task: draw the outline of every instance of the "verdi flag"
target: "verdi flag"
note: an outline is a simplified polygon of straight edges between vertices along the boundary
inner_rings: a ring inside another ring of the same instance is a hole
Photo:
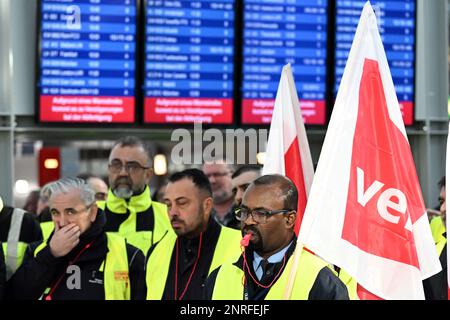
[[[301,243],[326,260],[346,270],[365,290],[384,299],[424,299],[422,280],[436,273],[441,269],[432,237],[417,175],[387,60],[379,32],[375,15],[368,1],[363,9],[341,82],[321,153],[308,201],[299,237]]]
[[[300,109],[300,105],[290,65],[289,63],[283,67],[274,107],[266,152],[266,157],[263,169],[261,174],[274,174],[276,173],[284,175],[291,179],[298,189],[298,203],[297,218],[294,231],[298,234],[307,200],[314,173],[312,161],[303,120]]]

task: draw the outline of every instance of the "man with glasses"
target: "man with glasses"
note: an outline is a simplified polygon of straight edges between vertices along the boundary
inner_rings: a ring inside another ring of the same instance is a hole
[[[248,243],[243,242],[243,254],[237,261],[224,264],[209,276],[206,284],[204,297],[208,299],[223,300],[275,300],[283,299],[294,262],[293,258],[297,240],[294,231],[297,206],[298,192],[292,181],[281,175],[274,174],[260,177],[253,181],[244,194],[241,207],[237,212],[237,216],[241,223],[242,234]],[[288,298],[295,300],[322,299],[348,299],[348,293],[346,287],[335,275],[323,260],[305,250],[302,249],[295,274],[292,291]]]
[[[223,159],[213,161],[206,161],[202,168],[203,173],[207,176],[212,188],[214,208],[212,214],[215,219],[224,226],[237,228],[235,223],[233,202],[234,204],[234,196],[232,188],[231,176],[234,168]]]
[[[109,232],[116,232],[127,239],[128,243],[132,244],[146,253],[151,245],[159,241],[166,232],[171,232],[172,230],[165,205],[152,200],[148,184],[152,176],[152,161],[145,143],[137,137],[129,136],[117,141],[110,153],[108,166],[109,190],[106,202],[98,202],[98,204],[105,212],[107,220],[105,230]]]
[[[104,232],[105,218],[104,212],[98,210],[95,200],[95,192],[84,180],[77,178],[64,178],[49,184],[49,208],[55,228],[47,241],[33,243],[29,246],[22,265],[9,281],[7,289],[13,299],[78,300],[117,300],[144,299],[146,292],[145,288],[144,255],[140,250],[131,245],[126,243],[125,239],[115,234],[108,234]]]

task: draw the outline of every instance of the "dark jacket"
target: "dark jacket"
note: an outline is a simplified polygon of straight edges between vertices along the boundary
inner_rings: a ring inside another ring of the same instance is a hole
[[[436,274],[431,277],[424,280],[423,283],[425,295],[425,300],[447,300],[448,296],[447,263],[447,243],[443,249],[439,258],[442,266],[442,271]]]
[[[51,297],[54,300],[105,300],[103,272],[99,269],[108,251],[106,234],[103,229],[106,220],[103,212],[99,210],[96,219],[89,229],[81,235],[79,243],[67,256],[56,258],[51,254],[49,244],[34,257],[34,251],[41,242],[34,243],[29,246],[22,265],[8,283],[8,292],[13,299],[39,299],[47,288],[56,287]],[[127,244],[127,251],[131,292],[131,299],[145,299],[146,293],[145,285],[144,256],[139,249]],[[81,254],[74,264],[81,269],[81,289],[68,289],[68,278],[73,274],[67,271],[68,264],[91,242],[91,246]],[[47,242],[48,244],[53,236],[53,232]]]
[[[36,216],[30,213],[26,212],[23,217],[19,240],[21,242],[29,243],[41,240],[43,239],[41,229],[39,223],[36,218]],[[11,222],[11,219],[14,208],[9,206],[4,206],[0,213],[0,242],[7,242],[8,234]]]
[[[319,273],[309,294],[308,300],[349,300],[347,288],[339,279],[328,267],[324,267]],[[246,275],[246,283],[244,293],[248,295],[248,300],[263,300],[269,292],[270,288],[265,289],[256,284],[248,273],[249,269],[255,279],[258,279],[253,269],[253,251],[248,249],[245,252],[249,268],[244,271]],[[264,274],[260,281],[262,285],[266,286],[270,284],[278,274],[283,274],[280,270],[283,266],[283,262],[277,263],[268,263],[264,270]],[[208,278],[206,284],[203,298],[208,300],[212,299],[215,284],[219,268],[216,268]],[[296,242],[295,237],[285,255],[287,262],[295,250]],[[234,264],[243,271],[244,260],[242,254]]]
[[[2,300],[4,296],[5,287],[6,277],[6,270],[4,257],[3,250],[0,250],[0,300]],[[0,243],[0,248],[1,246],[1,241]]]

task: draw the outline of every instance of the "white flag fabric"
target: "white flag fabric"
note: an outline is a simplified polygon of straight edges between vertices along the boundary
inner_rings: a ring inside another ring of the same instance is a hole
[[[291,179],[296,186],[299,194],[297,216],[295,230],[297,234],[301,223],[308,196],[314,175],[314,171],[307,137],[301,112],[300,105],[290,64],[286,64],[283,68],[276,96],[269,134],[268,142],[266,150],[266,157],[262,173],[263,175],[276,173],[284,175]]]
[[[368,1],[364,6],[344,72],[312,185],[299,237],[301,243],[326,260],[346,270],[364,289],[383,299],[424,299],[422,280],[440,271],[440,265],[430,230],[425,207],[391,74],[377,25],[376,16]]]
[[[450,300],[450,275],[449,268],[450,264],[449,259],[450,250],[449,248],[448,241],[447,239],[447,244],[446,248],[447,252],[447,293],[447,299]],[[447,141],[446,160],[446,175],[445,179],[450,176],[450,140],[448,135]],[[450,225],[449,219],[446,218],[446,228],[447,232],[446,237],[448,239],[448,232]],[[446,182],[446,199],[448,199],[449,199],[450,193],[450,188],[448,187]],[[449,124],[449,133],[450,135],[450,122]]]

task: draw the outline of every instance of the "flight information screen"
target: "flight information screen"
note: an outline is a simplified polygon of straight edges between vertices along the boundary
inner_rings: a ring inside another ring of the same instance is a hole
[[[412,125],[414,120],[414,76],[415,54],[415,23],[416,9],[415,0],[380,1],[374,0],[371,2],[376,14],[380,32],[401,109],[405,125]],[[334,91],[337,93],[356,29],[365,0],[336,0],[336,41],[335,74],[335,86]]]
[[[144,100],[144,123],[187,123],[198,122],[220,124],[228,124],[233,122],[233,75],[235,1],[230,0],[172,1],[152,0],[146,0],[146,28]]]
[[[127,123],[135,121],[135,48],[136,22],[136,0],[41,0],[40,5],[39,61],[38,78],[39,121],[43,122],[112,123]]]
[[[242,100],[242,124],[259,124],[270,123],[282,68],[287,63],[291,63],[294,77],[304,120],[306,124],[324,124],[326,120],[326,105],[325,101],[326,85],[327,23],[327,0],[244,0],[243,69]]]

